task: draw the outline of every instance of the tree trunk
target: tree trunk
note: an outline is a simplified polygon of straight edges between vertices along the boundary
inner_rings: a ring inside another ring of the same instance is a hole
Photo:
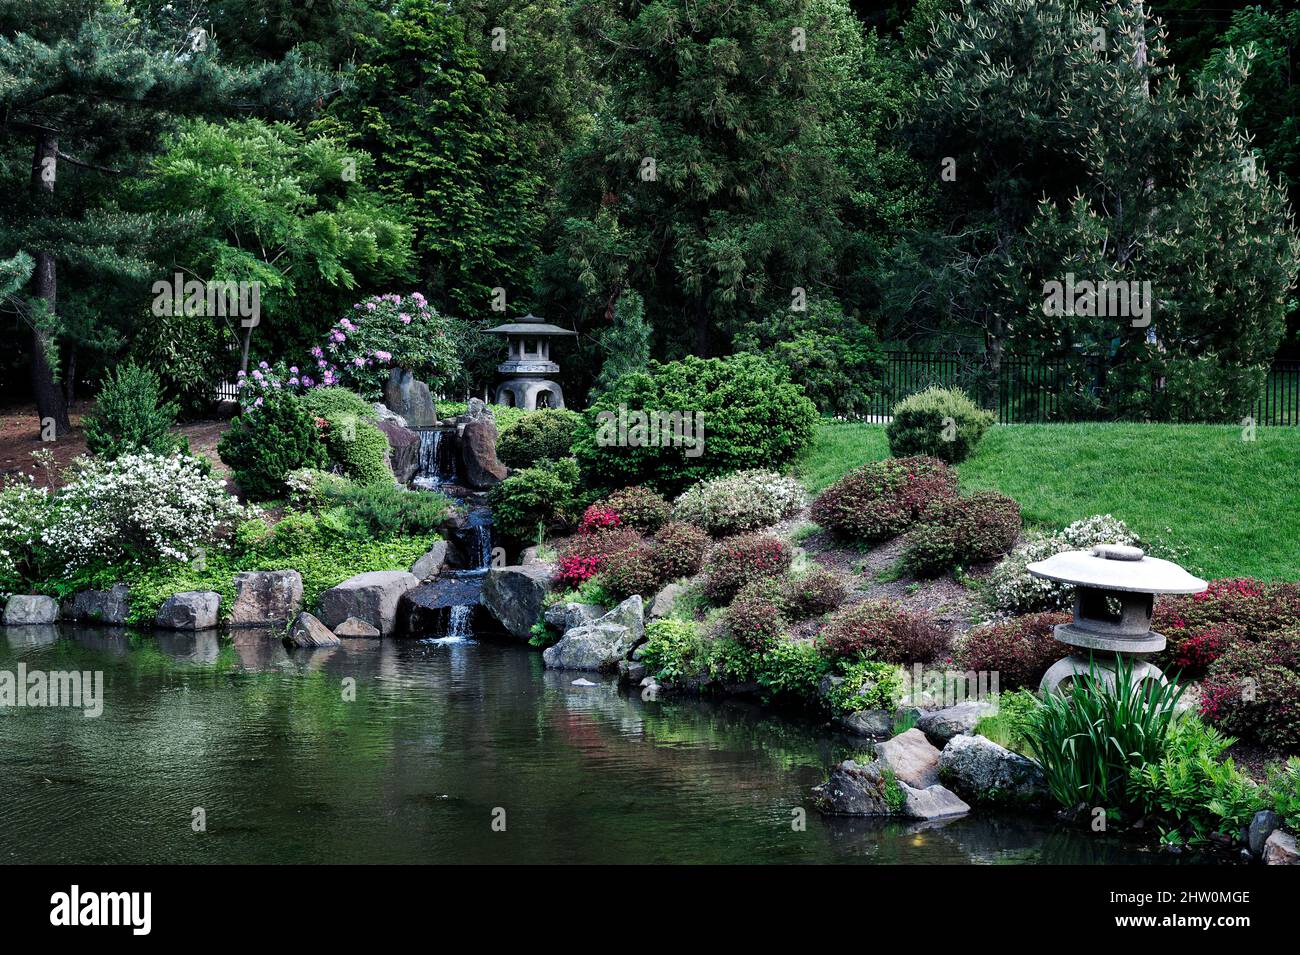
[[[48,424],[53,423],[53,438],[63,437],[71,430],[67,403],[48,359],[49,337],[38,319],[33,330],[32,383],[42,438],[46,437]],[[31,186],[33,194],[38,197],[54,195],[58,142],[54,131],[44,131],[38,134],[34,156]],[[42,301],[51,317],[57,311],[57,276],[55,258],[48,252],[38,251],[35,255],[33,286],[35,297]]]

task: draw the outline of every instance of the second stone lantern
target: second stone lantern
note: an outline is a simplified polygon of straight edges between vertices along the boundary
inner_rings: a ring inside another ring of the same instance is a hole
[[[1054,664],[1044,676],[1039,689],[1050,693],[1095,668],[1104,679],[1113,680],[1117,654],[1132,659],[1132,679],[1135,684],[1153,680],[1164,683],[1163,672],[1145,658],[1165,648],[1166,637],[1151,630],[1155,601],[1159,594],[1192,594],[1204,591],[1208,584],[1172,562],[1146,556],[1141,548],[1116,544],[1100,544],[1087,551],[1067,551],[1028,565],[1027,570],[1034,576],[1077,587],[1072,622],[1055,626],[1054,638],[1078,651]]]

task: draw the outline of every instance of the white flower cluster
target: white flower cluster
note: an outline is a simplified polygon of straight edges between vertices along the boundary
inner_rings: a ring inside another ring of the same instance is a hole
[[[679,497],[674,506],[674,520],[696,524],[713,536],[723,536],[768,527],[800,511],[807,503],[806,492],[798,481],[767,470],[747,470],[697,483]]]
[[[47,524],[50,507],[50,495],[47,489],[36,485],[30,476],[21,476],[0,488],[0,581],[16,580],[40,542],[41,533]]]
[[[1073,523],[1057,534],[1035,534],[1008,555],[994,568],[987,581],[992,601],[999,610],[1014,614],[1067,609],[1072,601],[1073,587],[1034,577],[1026,571],[1027,565],[1066,550],[1087,550],[1099,543],[1139,545],[1140,539],[1124,522],[1109,515],[1096,515]]]
[[[204,473],[199,460],[183,455],[161,456],[147,453],[122,456],[113,461],[79,461],[75,478],[54,496],[51,517],[40,538],[71,570],[98,561],[110,563],[126,559],[187,561],[212,544],[222,524],[244,516],[246,512],[226,491],[222,482]]]

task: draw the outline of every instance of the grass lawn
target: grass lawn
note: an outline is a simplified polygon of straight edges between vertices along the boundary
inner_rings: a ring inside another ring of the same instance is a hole
[[[1173,547],[1186,568],[1205,577],[1247,576],[1273,580],[1300,580],[1300,428],[1258,428],[1255,442],[1243,441],[1241,429],[1235,426],[1084,423],[1078,424],[997,426],[990,430],[971,458],[958,467],[962,485],[966,490],[996,489],[1018,500],[1028,523],[1057,528],[1092,514],[1107,513],[1123,519],[1145,538]],[[882,425],[826,422],[799,466],[799,475],[817,492],[860,463],[889,456]]]

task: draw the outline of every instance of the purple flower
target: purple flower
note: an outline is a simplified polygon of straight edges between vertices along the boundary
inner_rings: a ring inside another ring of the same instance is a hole
[[[314,357],[319,358],[323,357],[323,352],[320,346],[312,346],[311,353]]]
[[[263,402],[263,397],[258,397],[254,402],[254,407],[258,407],[262,406]]]
[[[358,367],[363,367],[366,362],[364,358],[358,355],[354,360],[354,364]]]
[[[403,324],[409,325],[412,319],[410,315],[405,313],[398,315]]]
[[[258,366],[262,369],[269,369],[269,364],[265,361],[261,361]]]
[[[391,353],[381,350],[377,350],[374,354],[377,359],[384,362],[390,361],[392,357]]]

